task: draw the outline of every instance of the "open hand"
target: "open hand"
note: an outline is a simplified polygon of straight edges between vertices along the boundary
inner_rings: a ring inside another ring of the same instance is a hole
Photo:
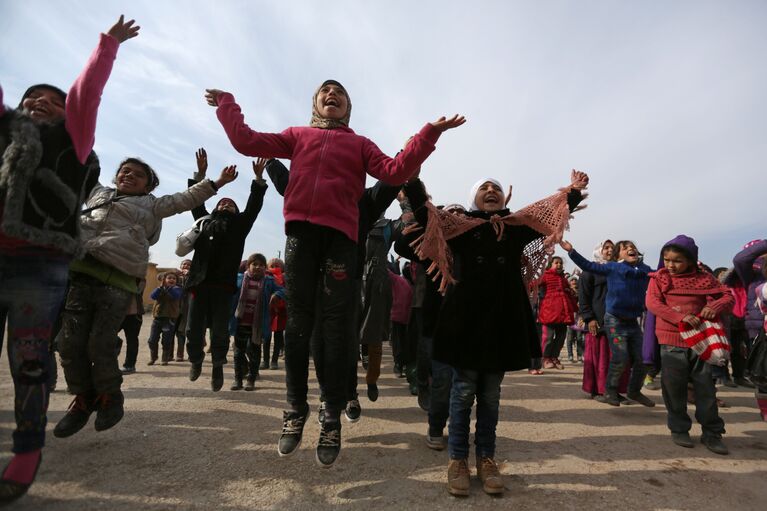
[[[591,320],[588,324],[588,330],[591,335],[596,336],[598,332],[599,326],[598,322],[595,320]]]
[[[252,168],[257,180],[262,180],[263,173],[265,168],[265,166],[268,160],[265,158],[258,158],[257,160],[252,162]]]
[[[579,171],[575,169],[572,169],[571,176],[571,183],[573,188],[580,190],[585,189],[588,185],[589,181],[589,177],[586,173]]]
[[[573,250],[573,247],[571,243],[565,240],[561,240],[560,243],[561,248],[565,250],[565,251],[569,253]]]
[[[208,104],[208,105],[216,107],[218,106],[218,99],[220,95],[225,93],[224,91],[217,89],[206,89],[205,98]]]
[[[690,314],[688,314],[688,315],[684,317],[682,321],[695,328],[696,328],[700,325],[701,321],[697,316]]]
[[[133,26],[136,21],[132,19],[126,22],[124,20],[124,15],[121,15],[117,22],[110,28],[107,34],[115,38],[120,44],[131,38],[138,36],[140,28],[140,26]]]
[[[238,174],[236,171],[236,165],[232,165],[226,167],[222,170],[219,178],[216,182],[217,189],[225,185],[233,181],[237,178]]]
[[[699,314],[702,318],[707,320],[711,320],[715,319],[717,314],[716,313],[713,309],[708,306],[705,306],[700,312]]]
[[[449,129],[455,128],[463,124],[467,121],[464,116],[456,114],[448,120],[445,116],[440,117],[438,120],[431,123],[435,128],[441,132],[444,132]]]
[[[208,166],[207,154],[204,148],[200,148],[195,152],[198,173],[202,179],[205,176]]]

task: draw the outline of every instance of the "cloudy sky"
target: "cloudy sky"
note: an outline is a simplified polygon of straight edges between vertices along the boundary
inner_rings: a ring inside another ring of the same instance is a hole
[[[767,3],[760,1],[571,0],[466,2],[441,0],[333,1],[66,1],[0,1],[0,79],[7,103],[15,106],[27,85],[44,81],[68,89],[97,43],[98,32],[107,31],[121,13],[136,19],[142,27],[140,36],[122,45],[100,108],[95,148],[102,162],[102,183],[109,181],[122,157],[139,155],[160,173],[159,195],[180,191],[193,171],[195,148],[207,148],[213,177],[226,164],[238,164],[240,178],[221,192],[244,206],[252,176],[249,159],[235,152],[202,95],[206,86],[233,91],[252,128],[269,132],[309,123],[312,91],[327,77],[345,84],[353,101],[351,128],[375,141],[386,153],[394,154],[406,138],[440,115],[463,113],[469,122],[443,135],[421,174],[436,202],[465,202],[472,183],[489,176],[514,185],[513,210],[568,184],[571,167],[589,172],[592,182],[587,209],[577,214],[568,238],[585,254],[602,238],[632,238],[653,262],[663,242],[682,232],[697,238],[703,261],[725,266],[745,241],[766,236],[764,215],[767,151]],[[270,188],[262,211],[246,244],[246,255],[257,250],[274,257],[284,246],[281,198]],[[193,222],[190,212],[165,220],[161,241],[152,248],[152,260],[164,267],[180,261],[173,253],[175,236]]]

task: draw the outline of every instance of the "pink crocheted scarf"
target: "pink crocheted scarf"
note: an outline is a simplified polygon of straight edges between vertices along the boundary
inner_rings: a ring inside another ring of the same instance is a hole
[[[453,258],[447,242],[485,223],[491,223],[500,242],[506,226],[528,226],[542,235],[524,247],[521,264],[523,279],[527,285],[539,278],[553,253],[553,246],[562,240],[563,232],[568,229],[571,215],[567,199],[569,193],[574,189],[585,189],[586,183],[575,179],[570,186],[561,189],[552,195],[529,205],[516,212],[504,216],[494,215],[487,219],[460,216],[437,208],[430,201],[424,204],[428,211],[428,220],[425,229],[418,224],[411,224],[405,229],[405,233],[424,231],[421,235],[411,243],[415,253],[421,260],[432,260],[431,265],[427,268],[427,272],[435,282],[439,282],[439,292],[444,293],[449,285],[456,282],[451,273]],[[586,208],[579,205],[574,211]]]

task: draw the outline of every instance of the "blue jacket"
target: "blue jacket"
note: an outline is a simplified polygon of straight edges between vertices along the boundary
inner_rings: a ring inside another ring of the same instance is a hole
[[[645,298],[649,281],[649,273],[653,271],[650,267],[641,262],[635,266],[625,262],[610,262],[601,264],[587,260],[574,249],[569,254],[572,261],[583,270],[596,274],[603,275],[607,278],[606,312],[615,316],[623,318],[636,318],[642,315],[645,309]]]
[[[263,294],[261,302],[262,336],[263,340],[269,340],[271,337],[271,318],[269,304],[272,295],[275,294],[280,298],[285,299],[285,295],[284,288],[276,283],[272,275],[266,274],[264,277],[265,282],[262,290]],[[240,296],[244,273],[238,273],[237,278],[237,292],[233,295],[232,306],[232,312],[229,324],[229,332],[232,336],[236,335],[238,324],[238,319],[234,316]]]

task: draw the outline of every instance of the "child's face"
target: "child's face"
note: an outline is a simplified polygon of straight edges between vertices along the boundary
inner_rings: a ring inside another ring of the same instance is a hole
[[[170,274],[165,276],[163,283],[166,286],[171,287],[176,285],[177,283],[177,278],[175,274]]]
[[[319,90],[316,99],[316,109],[320,116],[327,119],[338,120],[343,119],[347,113],[348,105],[348,101],[344,90],[340,87],[334,84],[327,84]]]
[[[216,209],[219,211],[226,211],[233,214],[237,213],[235,203],[231,200],[224,199],[219,202]]]
[[[571,279],[569,282],[570,287],[573,291],[577,291],[578,289],[578,280],[576,279]]]
[[[149,178],[144,168],[132,162],[128,162],[123,165],[118,172],[115,181],[117,190],[121,193],[127,195],[142,195],[149,192]]]
[[[672,275],[685,273],[690,271],[692,266],[689,260],[681,253],[670,250],[666,250],[663,255],[663,260],[664,266]]]
[[[482,211],[491,212],[503,209],[504,205],[504,195],[502,190],[495,184],[491,182],[486,182],[480,186],[476,193],[474,201],[476,206]]]
[[[619,252],[619,259],[623,260],[630,264],[636,264],[639,260],[639,253],[637,249],[633,243],[628,243],[621,246]]]
[[[180,268],[183,274],[187,274],[189,271],[191,267],[191,263],[187,261],[185,261],[181,263]]]
[[[48,89],[43,88],[35,90],[26,98],[22,102],[22,108],[33,120],[45,122],[55,122],[65,118],[65,103],[63,98],[57,93]]]
[[[605,243],[602,248],[601,250],[601,254],[604,260],[608,261],[612,260],[614,249],[614,244],[610,243]]]
[[[556,258],[552,260],[551,268],[558,272],[558,273],[562,273],[563,269],[563,262],[560,258]]]
[[[249,264],[248,269],[249,272],[254,278],[259,279],[264,276],[266,267],[264,263],[260,261],[254,261]]]

